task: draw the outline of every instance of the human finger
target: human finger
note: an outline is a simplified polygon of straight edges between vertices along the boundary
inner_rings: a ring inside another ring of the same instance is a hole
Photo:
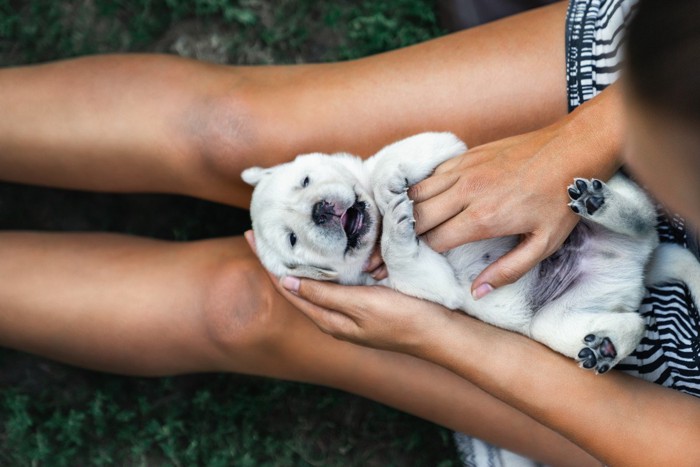
[[[386,265],[382,264],[377,268],[373,271],[369,273],[375,280],[380,281],[388,277],[388,271]]]
[[[478,300],[495,289],[515,282],[548,256],[547,242],[537,235],[526,235],[516,247],[491,264],[481,272],[473,282],[471,291],[474,298]]]
[[[501,219],[495,211],[477,211],[473,208],[464,210],[441,224],[421,235],[423,239],[434,251],[444,252],[466,243],[515,234],[510,223],[511,219]]]
[[[320,307],[340,312],[347,315],[352,318],[355,318],[356,310],[365,307],[364,294],[358,293],[359,286],[350,286],[327,282],[318,281],[287,276],[281,279],[280,283],[283,288],[299,297]]]
[[[464,152],[462,155],[449,159],[438,166],[432,174],[435,175],[445,174],[449,172],[464,162],[464,157],[470,157],[472,154],[468,155]]]
[[[460,213],[466,208],[468,201],[459,196],[455,196],[450,189],[422,202],[414,204],[414,218],[416,222],[415,229],[417,234],[421,235],[444,223]]]
[[[381,256],[381,250],[379,245],[376,245],[372,253],[363,267],[363,271],[372,273],[379,268],[384,264],[383,259]]]
[[[433,175],[410,187],[408,191],[408,195],[415,203],[419,203],[438,195],[448,190],[458,181],[458,176],[448,174],[439,176]]]
[[[257,255],[257,252],[255,238],[253,230],[246,230],[243,235],[246,241],[253,252]]]
[[[279,293],[313,322],[320,329],[324,332],[338,338],[344,339],[352,335],[357,327],[357,325],[351,317],[339,311],[322,307],[301,297],[294,292],[290,291],[290,287],[294,288],[293,284],[300,279],[288,276],[279,279],[268,271],[266,271],[274,287]]]

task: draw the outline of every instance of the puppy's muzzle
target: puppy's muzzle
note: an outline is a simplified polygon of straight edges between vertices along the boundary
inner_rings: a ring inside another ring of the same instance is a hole
[[[313,222],[317,225],[322,225],[328,222],[337,216],[334,204],[324,200],[322,200],[314,204],[312,208],[312,218]]]

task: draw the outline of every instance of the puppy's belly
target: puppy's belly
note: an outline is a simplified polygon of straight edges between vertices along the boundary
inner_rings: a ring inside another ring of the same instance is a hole
[[[511,236],[480,241],[466,244],[445,253],[460,283],[464,287],[466,300],[463,310],[468,314],[490,324],[506,329],[522,333],[526,333],[533,315],[533,310],[527,305],[527,298],[532,287],[532,272],[527,274],[517,282],[497,289],[485,297],[477,301],[472,298],[469,291],[474,280],[486,267],[514,248],[518,241],[517,237]]]
[[[581,255],[585,254],[586,244],[593,237],[593,232],[587,224],[580,222],[571,233],[560,249],[544,260],[533,270],[533,285],[528,298],[528,307],[535,311],[540,309],[545,305],[559,298],[576,285],[581,277]]]

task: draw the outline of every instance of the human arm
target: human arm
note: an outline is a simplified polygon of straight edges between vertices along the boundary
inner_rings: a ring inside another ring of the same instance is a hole
[[[621,166],[620,156],[623,134],[620,94],[615,84],[556,123],[539,130],[475,147],[463,155],[443,163],[431,177],[411,188],[409,193],[415,202],[416,231],[436,250],[442,252],[462,244],[482,239],[521,234],[522,240],[517,247],[484,270],[473,282],[472,292],[489,290],[482,287],[487,284],[495,288],[514,282],[539,262],[557,250],[572,230],[578,219],[569,209],[566,188],[576,177],[607,179]]]
[[[360,344],[407,353],[447,368],[494,396],[568,438],[594,456],[609,465],[697,465],[700,460],[700,400],[617,372],[599,376],[578,368],[574,362],[525,337],[490,326],[458,312],[381,287],[351,287],[300,279],[286,278],[284,284],[295,293],[284,291],[286,296],[324,331],[338,338]]]

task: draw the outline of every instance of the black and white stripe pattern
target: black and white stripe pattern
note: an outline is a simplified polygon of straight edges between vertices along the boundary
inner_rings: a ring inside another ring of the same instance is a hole
[[[640,345],[632,355],[619,364],[617,368],[635,376],[700,397],[700,318],[692,298],[684,284],[661,284],[649,290],[639,310],[647,324],[647,332]],[[567,62],[567,86],[570,111],[596,95],[617,79],[622,58],[621,44],[625,31],[625,25],[634,13],[636,0],[571,0],[567,18],[566,58]],[[660,207],[658,232],[660,240],[679,244],[688,247],[688,237],[683,219],[678,216],[670,216]]]
[[[632,355],[619,364],[617,368],[635,376],[700,397],[700,317],[694,301],[684,283],[659,285],[649,290],[639,310],[646,321],[647,331],[640,345]],[[686,246],[686,233],[683,219],[677,216],[668,217],[662,214],[659,220],[659,236],[661,241],[680,244]]]
[[[619,68],[622,58],[622,50],[621,46],[627,22],[634,11],[636,0],[572,0],[569,5],[566,28],[566,60],[567,88],[570,111],[595,96],[618,78]]]
[[[507,450],[494,446],[479,439],[473,438],[460,433],[455,433],[455,441],[464,467],[541,467],[543,465]]]

